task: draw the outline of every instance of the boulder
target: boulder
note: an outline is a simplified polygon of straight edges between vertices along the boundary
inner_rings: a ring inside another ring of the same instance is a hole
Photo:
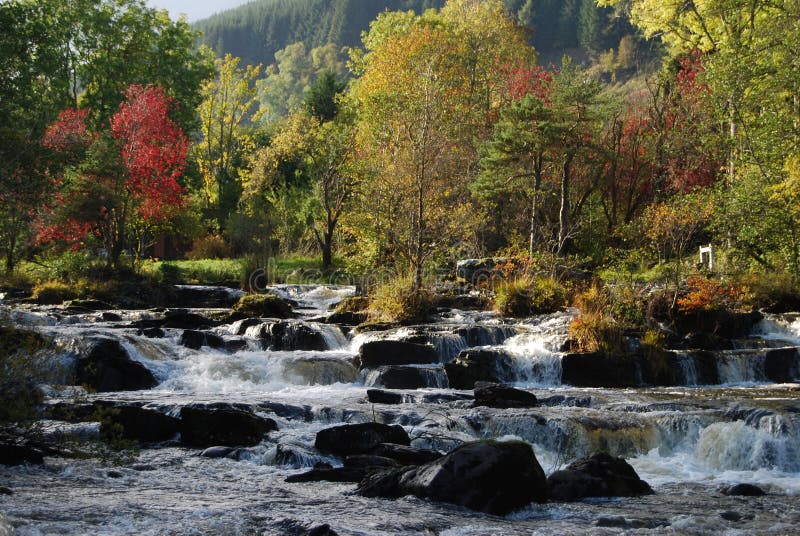
[[[532,502],[545,502],[547,498],[547,485],[544,473],[537,460],[530,445],[522,442],[481,441],[463,445],[442,458],[418,467],[384,471],[369,476],[358,486],[358,494],[368,497],[396,498],[407,495],[460,505],[474,510],[496,515],[505,515]]]
[[[562,357],[562,383],[577,387],[634,387],[640,384],[640,379],[637,373],[637,365],[634,359],[619,357],[610,357],[601,352],[594,353],[568,353]]]
[[[470,349],[460,352],[454,361],[445,365],[450,387],[457,389],[472,389],[476,382],[483,382],[500,383],[513,380],[514,376],[514,369],[511,357],[501,350],[493,349]]]
[[[206,346],[216,349],[221,349],[226,347],[226,343],[222,337],[212,333],[193,330],[184,330],[181,337],[180,342],[181,345],[198,351],[201,347]]]
[[[639,477],[635,471],[624,459],[615,457],[605,453],[595,453],[588,457],[580,459],[570,464],[566,469],[554,472],[547,479],[548,494],[551,501],[574,501],[589,497],[603,497],[636,496],[654,493],[651,487]]]
[[[144,443],[154,443],[168,440],[174,437],[178,432],[179,420],[175,418],[158,411],[137,406],[114,406],[102,412],[101,417],[100,435],[106,438],[115,438],[120,437]]]
[[[367,398],[370,403],[391,404],[399,404],[403,403],[403,395],[399,393],[395,393],[378,389],[367,389]]]
[[[538,403],[537,397],[532,393],[500,384],[477,384],[474,390],[474,406],[481,406],[506,409],[509,408],[525,408],[536,407]]]
[[[764,366],[765,376],[771,381],[778,383],[789,383],[800,377],[800,355],[797,348],[791,347],[768,350],[765,357]]]
[[[764,490],[758,486],[746,483],[738,484],[726,487],[721,490],[724,495],[733,496],[747,496],[751,497],[758,496],[762,496],[766,494]]]
[[[306,472],[290,476],[285,479],[285,482],[290,483],[315,482],[322,481],[356,483],[361,481],[367,476],[378,468],[356,467],[337,467],[335,468],[315,467]]]
[[[243,292],[239,290],[221,286],[182,285],[174,286],[175,302],[179,307],[200,308],[228,308],[233,306],[242,296]]]
[[[703,310],[689,314],[679,315],[674,319],[675,329],[681,333],[710,333],[720,338],[727,339],[736,339],[747,338],[750,334],[754,325],[764,318],[759,311],[743,312],[743,313],[720,309],[711,311]]]
[[[237,303],[233,306],[233,311],[251,317],[281,318],[284,319],[293,317],[292,307],[287,301],[273,294],[249,294],[240,298]]]
[[[260,335],[265,349],[276,351],[285,350],[285,351],[308,350],[324,350],[328,349],[326,340],[321,332],[314,329],[306,323],[298,321],[282,321],[278,322],[264,324],[261,330]]]
[[[277,445],[275,459],[274,461],[276,465],[289,466],[294,468],[309,467],[311,463],[319,460],[319,455],[311,450],[302,445],[291,443],[282,443]]]
[[[239,450],[233,447],[219,446],[215,446],[207,448],[200,453],[198,456],[213,459],[215,459],[228,457],[232,454]]]
[[[410,445],[410,438],[404,429],[398,425],[389,425],[374,422],[347,424],[324,429],[317,433],[314,446],[321,452],[342,456],[369,453],[381,443],[391,443],[403,445]]]
[[[456,268],[456,274],[459,278],[463,279],[472,284],[478,286],[487,282],[495,275],[499,275],[501,271],[495,270],[498,265],[513,261],[513,259],[505,257],[497,257],[495,258],[485,258],[465,259],[457,261]]]
[[[181,441],[186,445],[198,447],[225,446],[252,446],[258,444],[266,433],[277,430],[277,425],[274,420],[260,417],[249,411],[230,405],[207,405],[193,404],[183,407],[180,412],[181,420],[179,428],[181,433]]]
[[[433,450],[416,448],[410,446],[388,443],[381,443],[371,451],[371,455],[394,460],[400,465],[405,466],[415,466],[420,465],[434,461],[444,456],[437,451]]]
[[[167,328],[181,329],[200,330],[215,326],[220,323],[209,318],[199,314],[188,312],[184,310],[170,310],[165,313],[165,317],[160,327]]]
[[[360,348],[356,360],[358,368],[368,368],[372,369],[384,366],[390,366],[420,364],[432,364],[440,362],[435,346],[404,341],[386,340],[378,340],[364,343]]]
[[[75,368],[75,373],[78,384],[85,384],[99,392],[144,390],[155,387],[158,383],[151,372],[140,362],[132,360],[125,349],[116,339],[98,337],[91,340],[87,346],[84,354],[78,356]]]
[[[26,443],[20,443],[0,441],[0,465],[7,465],[12,466],[26,464],[34,464],[41,465],[44,461],[42,451],[33,446]]]
[[[443,369],[439,367],[392,366],[381,366],[377,370],[373,371],[368,374],[366,384],[369,386],[381,386],[388,389],[416,389],[432,387],[447,388],[447,378],[443,373]]]
[[[395,460],[391,458],[375,455],[353,455],[345,457],[344,462],[344,467],[357,468],[395,468],[401,465]]]
[[[166,335],[163,329],[156,327],[152,327],[150,328],[144,328],[138,330],[137,334],[143,336],[150,338],[162,338]]]
[[[349,326],[356,326],[365,322],[368,318],[368,314],[364,312],[344,311],[340,312],[336,311],[325,317],[325,323],[330,324],[335,324]]]

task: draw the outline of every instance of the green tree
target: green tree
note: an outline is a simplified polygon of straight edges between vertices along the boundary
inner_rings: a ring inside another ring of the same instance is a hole
[[[336,75],[332,71],[326,70],[316,79],[307,92],[304,98],[303,102],[306,112],[316,117],[323,122],[332,120],[337,114],[339,110],[339,106],[337,102],[337,96],[341,94],[346,87],[345,83],[337,79]]]

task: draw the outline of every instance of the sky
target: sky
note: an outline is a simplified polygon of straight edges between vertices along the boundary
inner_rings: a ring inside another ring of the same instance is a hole
[[[193,22],[207,17],[214,14],[249,2],[253,0],[147,0],[147,3],[152,7],[167,9],[173,19],[177,19],[181,14],[186,14],[188,22]]]

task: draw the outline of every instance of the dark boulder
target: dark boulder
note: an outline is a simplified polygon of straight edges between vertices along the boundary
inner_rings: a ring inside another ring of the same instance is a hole
[[[381,443],[391,443],[403,445],[410,445],[410,438],[404,429],[397,425],[389,425],[373,422],[342,425],[324,429],[317,433],[314,446],[321,452],[342,456],[369,453]]]
[[[369,315],[365,312],[342,311],[342,312],[336,311],[327,316],[324,323],[351,326],[356,326],[366,321]]]
[[[345,457],[344,462],[344,467],[359,468],[395,468],[402,465],[395,460],[390,458],[376,455],[353,455]]]
[[[116,313],[105,311],[100,315],[100,319],[105,322],[117,322],[122,321],[122,316]]]
[[[551,501],[574,501],[589,497],[603,497],[636,496],[654,493],[651,488],[646,482],[641,480],[636,472],[624,459],[611,456],[605,453],[595,453],[588,457],[580,459],[570,464],[566,469],[554,472],[547,478],[548,494]]]
[[[511,357],[501,350],[491,349],[470,349],[460,352],[453,362],[445,364],[445,368],[451,388],[460,389],[472,389],[476,382],[483,382],[500,383],[514,380],[514,369]]]
[[[391,340],[366,341],[360,348],[356,361],[358,367],[372,369],[384,366],[390,366],[420,364],[433,364],[439,362],[438,354],[434,346],[425,344],[419,344],[411,342]]]
[[[322,481],[337,482],[356,483],[361,481],[378,468],[354,467],[340,467],[334,468],[316,467],[306,472],[290,476],[285,479],[285,482],[290,483],[315,482]]]
[[[163,329],[156,327],[152,327],[150,328],[145,328],[138,330],[137,334],[150,338],[162,338],[166,335]]]
[[[161,323],[161,327],[166,328],[200,330],[215,326],[220,323],[202,315],[181,310],[170,310],[165,313],[165,318]]]
[[[251,317],[280,318],[289,318],[293,317],[292,306],[285,300],[273,294],[251,294],[241,297],[233,307],[233,311]]]
[[[534,407],[538,405],[537,397],[532,393],[500,384],[477,384],[474,390],[474,406],[481,406],[506,409],[509,408],[527,408]]]
[[[788,348],[784,348],[768,350],[765,357],[764,363],[765,375],[770,381],[778,383],[789,383],[800,377],[800,355],[797,348],[792,347]]]
[[[250,446],[258,444],[266,433],[277,430],[277,425],[274,420],[260,417],[249,411],[228,405],[193,405],[182,407],[180,412],[181,418],[180,426],[181,440],[184,444],[197,447],[224,446]]]
[[[291,443],[282,443],[277,445],[275,459],[274,461],[276,465],[287,466],[298,468],[312,466],[311,462],[315,462],[319,460],[319,455],[311,450],[302,445]]]
[[[409,446],[389,443],[381,443],[374,448],[371,452],[372,455],[395,460],[399,465],[406,466],[415,466],[420,465],[434,461],[444,456],[437,451],[428,449],[422,449]]]
[[[742,483],[726,487],[721,490],[724,495],[733,496],[750,496],[748,497],[762,496],[766,494],[764,490],[758,486],[746,483]]]
[[[326,340],[321,332],[314,329],[306,323],[298,321],[282,321],[263,325],[260,335],[265,349],[276,351],[284,350],[286,351],[309,350],[324,350],[328,349]]]
[[[608,356],[603,353],[568,353],[562,357],[562,383],[578,387],[634,387],[640,385],[640,378],[637,372],[637,365],[634,359]]]
[[[226,344],[223,338],[215,334],[194,330],[184,330],[181,337],[180,342],[181,345],[198,351],[201,347],[206,346],[216,349],[225,348]]]
[[[27,464],[44,464],[43,455],[42,451],[33,446],[26,443],[7,442],[4,440],[0,442],[0,465],[6,465],[11,466]]]
[[[367,398],[370,403],[391,404],[399,404],[403,403],[403,395],[399,393],[395,393],[388,391],[377,389],[367,389]]]
[[[247,341],[243,339],[229,339],[223,341],[224,346],[224,350],[230,353],[235,353],[242,350],[246,350],[248,347]]]
[[[229,288],[222,286],[209,286],[182,285],[174,287],[174,295],[175,305],[180,307],[199,308],[228,308],[233,306],[241,297],[241,293]]]
[[[463,445],[440,459],[418,467],[380,472],[368,477],[359,485],[358,493],[364,496],[394,498],[409,495],[460,505],[471,509],[496,515],[503,515],[527,505],[533,501],[544,502],[547,498],[547,486],[545,476],[529,444],[521,442],[505,442],[481,441]]]
[[[323,524],[308,529],[304,536],[338,536],[338,533],[331,528],[329,524]]]
[[[707,333],[712,334],[722,339],[736,339],[747,338],[750,334],[754,325],[763,319],[763,315],[757,311],[740,313],[723,309],[709,311],[705,310],[679,315],[674,318],[674,328],[681,333]]]
[[[442,368],[438,367],[394,366],[381,366],[375,371],[371,373],[367,376],[367,385],[381,386],[388,389],[416,389],[432,387],[445,388],[448,386],[447,378]]]
[[[233,447],[219,446],[215,446],[207,448],[200,453],[198,456],[213,459],[224,458],[228,457],[232,454],[239,450]]]
[[[78,384],[85,384],[99,392],[143,390],[155,387],[158,383],[152,374],[142,363],[132,360],[123,346],[115,339],[98,337],[91,340],[83,354],[78,356],[75,368],[75,373]]]
[[[138,441],[142,443],[154,443],[168,440],[174,437],[178,432],[179,420],[156,410],[135,406],[116,406],[105,409],[99,413],[101,420],[100,435],[108,439],[123,438]]]

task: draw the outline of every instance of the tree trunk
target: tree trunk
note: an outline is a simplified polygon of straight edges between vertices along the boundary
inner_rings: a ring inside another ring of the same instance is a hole
[[[322,269],[327,270],[331,267],[332,263],[332,240],[333,236],[332,232],[327,232],[324,234],[324,238],[322,246]]]
[[[569,234],[570,216],[569,188],[571,169],[571,165],[574,155],[569,153],[566,158],[563,167],[560,190],[559,230],[558,237],[558,245],[557,254],[562,257],[565,253]]]
[[[537,214],[538,208],[538,198],[541,185],[542,171],[542,155],[539,154],[534,164],[534,186],[531,207],[530,234],[529,249],[529,255],[533,256],[537,250],[536,236],[538,224]]]

